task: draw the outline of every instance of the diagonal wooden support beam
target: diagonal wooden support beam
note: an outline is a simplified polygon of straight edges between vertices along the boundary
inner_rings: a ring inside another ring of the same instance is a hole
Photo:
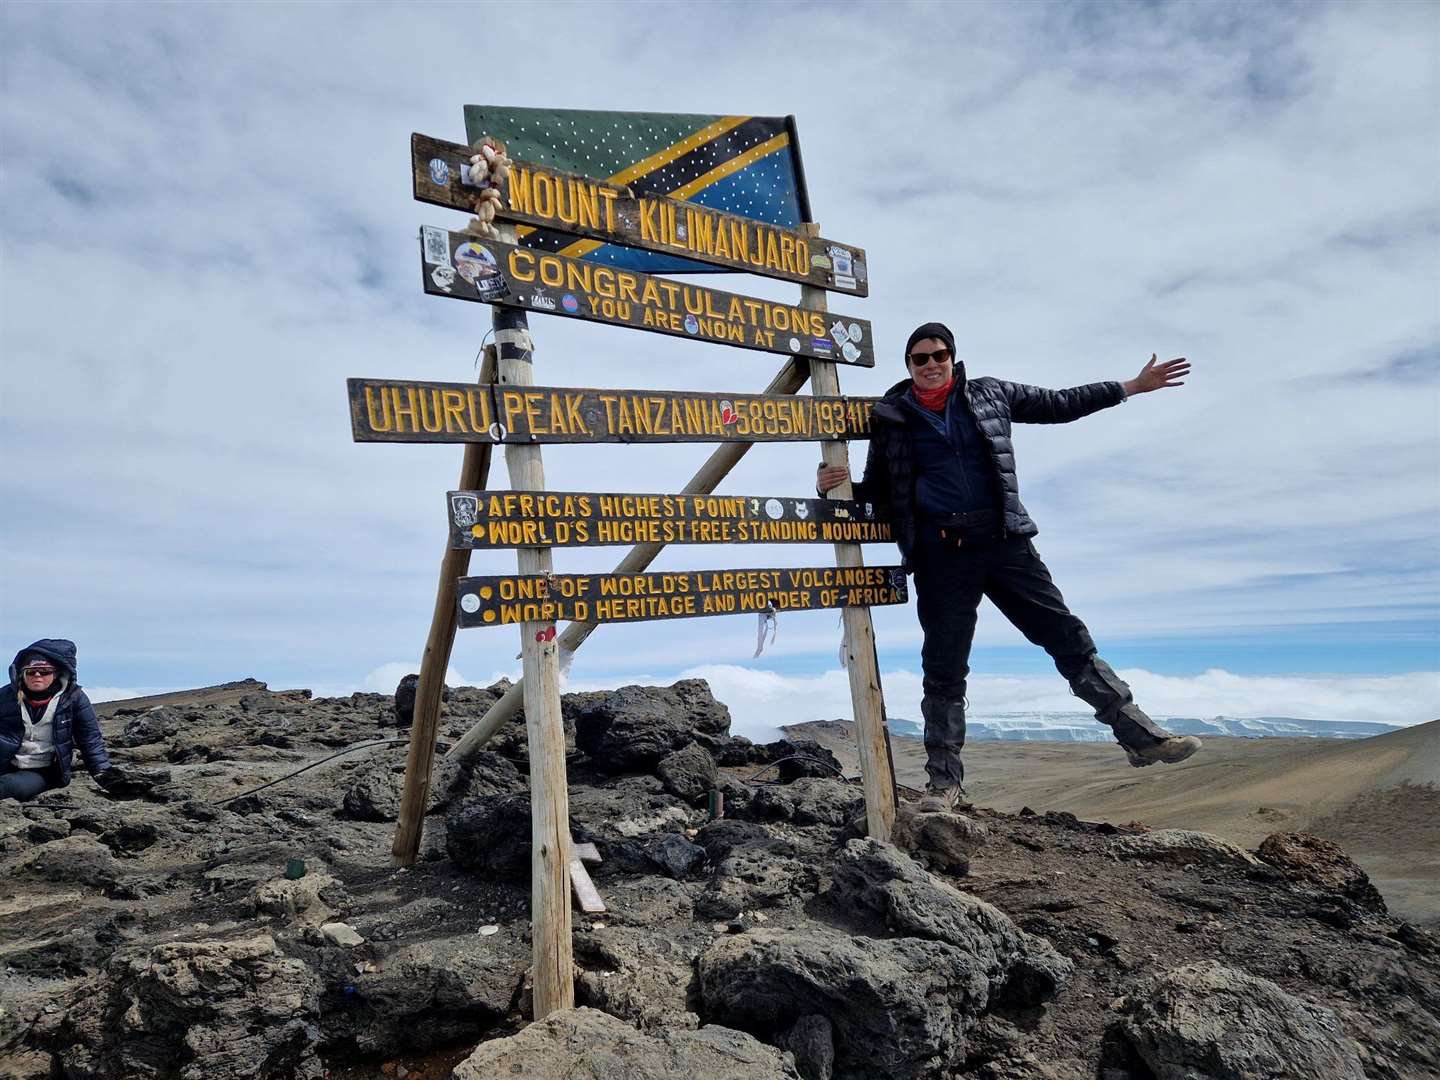
[[[478,752],[495,733],[518,714],[523,702],[523,691],[520,683],[511,686],[457,742],[444,759],[444,767],[448,769]],[[752,443],[726,443],[717,448],[683,488],[681,494],[710,494],[749,450]],[[797,394],[810,378],[810,361],[791,359],[778,372],[763,392],[774,394]],[[645,570],[665,547],[663,543],[653,542],[635,545],[615,567],[613,573],[635,573]],[[572,621],[558,637],[561,657],[567,657],[576,651],[596,628],[597,623]]]
[[[472,552],[447,548],[442,559],[432,620],[421,661],[398,823],[391,854],[398,865],[412,865],[417,861],[428,797],[444,682],[456,632],[456,582],[468,572]],[[494,448],[486,443],[469,443],[465,446],[460,475],[461,489],[486,487]],[[493,345],[484,350],[478,381],[484,387],[497,382],[497,356]]]

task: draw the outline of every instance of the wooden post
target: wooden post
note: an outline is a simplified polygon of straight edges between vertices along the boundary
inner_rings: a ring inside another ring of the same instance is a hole
[[[867,832],[870,837],[888,841],[895,816],[894,784],[886,745],[883,704],[870,608],[851,606],[843,609],[846,661],[850,684],[866,809]],[[840,395],[838,375],[833,361],[810,360],[814,395]],[[848,466],[848,445],[842,440],[821,442],[822,459],[826,465]],[[860,544],[837,543],[835,549],[838,567],[857,567],[864,564]],[[827,311],[827,297],[824,289],[803,284],[801,306],[810,310]],[[848,481],[827,493],[830,499],[852,499],[852,485]],[[812,237],[819,237],[819,225],[807,223],[801,227]]]
[[[502,727],[516,716],[522,703],[521,686],[512,686],[503,696],[490,706],[485,715],[462,736],[446,756],[446,763],[458,764],[478,751]],[[717,448],[683,488],[681,494],[710,494],[754,444],[748,443],[728,443]],[[810,375],[807,362],[790,360],[776,375],[763,392],[777,394],[795,394],[804,386]],[[614,573],[634,573],[645,570],[665,547],[663,543],[648,542],[635,545],[615,567]],[[574,652],[596,628],[597,624],[590,622],[571,622],[558,638],[561,655],[566,656]]]
[[[471,551],[447,548],[442,559],[432,620],[421,661],[397,828],[392,847],[392,860],[399,865],[413,865],[418,857],[429,790],[445,675],[453,647],[456,630],[456,582],[469,571]],[[465,446],[460,475],[460,491],[486,487],[493,451],[490,444],[469,443]],[[478,382],[485,385],[496,381],[497,362],[494,346],[488,346],[484,351]]]
[[[570,890],[570,845],[565,745],[559,686],[558,651],[553,623],[527,621],[520,623],[524,698],[530,765],[530,794],[532,809],[532,871],[533,1017],[538,1020],[557,1010],[574,1007]],[[534,385],[531,344],[525,312],[497,305],[492,309],[501,385]],[[512,490],[539,491],[546,487],[540,446],[509,444],[505,452]],[[553,569],[550,548],[523,547],[516,550],[519,574],[547,574]],[[505,239],[514,243],[514,226],[500,226]]]

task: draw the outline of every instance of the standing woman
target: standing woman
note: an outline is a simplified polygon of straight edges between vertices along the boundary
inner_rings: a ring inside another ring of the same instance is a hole
[[[119,772],[111,766],[92,704],[76,680],[76,645],[65,639],[41,639],[19,652],[9,669],[10,683],[0,695],[0,797],[28,801],[46,790],[70,784],[74,752],[78,747],[87,769],[103,789],[119,778]]]

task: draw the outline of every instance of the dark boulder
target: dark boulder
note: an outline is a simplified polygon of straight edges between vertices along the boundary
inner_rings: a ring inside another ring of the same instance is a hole
[[[594,766],[604,772],[619,773],[651,770],[671,752],[695,742],[698,734],[716,736],[728,734],[730,718],[727,707],[715,700],[704,680],[690,679],[677,682],[669,687],[628,686],[595,695],[575,708],[576,742],[579,749],[590,757]]]
[[[829,1019],[823,1015],[814,1014],[800,1017],[791,1029],[780,1037],[777,1044],[783,1049],[789,1050],[795,1057],[797,1069],[805,1080],[831,1080],[834,1074],[834,1029]]]
[[[705,797],[710,790],[716,786],[719,774],[716,764],[709,751],[694,742],[665,756],[656,766],[656,774],[670,793],[693,805]]]
[[[409,728],[413,723],[414,711],[419,679],[418,673],[404,675],[397,686],[394,697],[394,709],[396,725],[402,728]]]
[[[58,1032],[65,1075],[80,1080],[127,1080],[142,1076],[170,1076],[182,1080],[262,1080],[284,1076],[318,1080],[322,1070],[314,1051],[319,1037],[318,979],[303,961],[286,957],[268,934],[245,938],[170,943],[118,953],[96,984],[78,993]]]
[[[774,771],[780,780],[787,783],[805,777],[818,777],[835,778],[843,775],[838,758],[816,740],[800,737],[781,739],[756,747],[756,759],[774,765]]]
[[[446,849],[450,858],[460,866],[488,877],[519,882],[529,880],[531,868],[531,811],[529,795],[491,795],[472,799],[454,808],[446,817]]]
[[[647,842],[642,850],[649,861],[659,868],[668,876],[677,880],[683,880],[704,863],[707,857],[705,849],[678,834],[672,833]]]
[[[551,1080],[562,1076],[574,1080],[668,1080],[678,1077],[702,1077],[706,1080],[794,1080],[797,1076],[783,1053],[738,1031],[713,1026],[694,1030],[661,1030],[653,1035],[642,1033],[621,1020],[591,1008],[561,1010],[528,1026],[516,1035],[483,1043],[453,1071],[455,1080],[492,1080],[501,1076],[518,1080]]]
[[[737,1027],[772,1043],[787,1035],[804,1016],[827,1016],[833,1026],[835,1076],[841,1080],[906,1079],[942,1075],[964,1062],[965,1029],[986,1005],[988,980],[970,956],[950,945],[911,938],[883,940],[853,936],[825,927],[799,932],[758,930],[717,940],[699,958],[702,1016],[707,1020]]]
[[[1331,1010],[1305,1002],[1270,982],[1210,961],[1180,967],[1149,978],[1120,1001],[1121,1031],[1157,1080],[1282,1080],[1293,1076],[1311,1080],[1365,1080],[1365,1073],[1356,1048]]]
[[[915,937],[944,942],[962,951],[987,980],[990,997],[1013,1005],[1032,1006],[1051,1000],[1068,981],[1074,966],[1044,939],[1025,932],[997,908],[938,879],[893,846],[871,839],[849,840],[836,858],[831,896],[850,910],[867,910],[882,918],[887,929]]]
[[[790,784],[782,786],[771,785],[759,787],[753,799],[743,812],[750,817],[761,820],[785,821],[797,825],[824,825],[839,827],[863,811],[863,792],[857,787],[835,778],[803,777]]]
[[[1290,882],[1321,891],[1339,895],[1374,913],[1385,914],[1387,909],[1384,901],[1364,870],[1333,842],[1305,833],[1274,833],[1264,839],[1256,853],[1261,859],[1280,870]]]

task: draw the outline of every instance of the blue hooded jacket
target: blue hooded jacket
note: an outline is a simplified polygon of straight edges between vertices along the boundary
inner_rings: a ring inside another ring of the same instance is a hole
[[[21,702],[22,684],[20,669],[21,659],[36,654],[43,655],[60,669],[66,685],[60,696],[53,720],[53,739],[62,786],[68,785],[72,777],[74,751],[78,749],[90,774],[97,775],[111,766],[92,704],[77,682],[77,648],[72,641],[61,639],[41,639],[18,652],[9,667],[9,684],[0,694],[0,767],[10,765],[23,740],[26,720]]]

